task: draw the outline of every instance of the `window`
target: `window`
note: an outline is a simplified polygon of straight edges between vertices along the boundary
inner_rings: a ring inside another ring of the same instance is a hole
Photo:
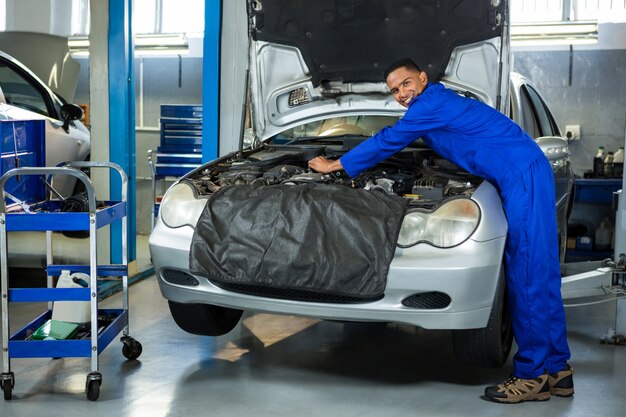
[[[0,62],[0,87],[4,95],[7,104],[37,113],[45,116],[54,117],[51,110],[52,103],[47,102],[42,91],[30,80],[19,72],[6,62]]]
[[[552,116],[547,107],[535,89],[529,86],[525,86],[524,89],[530,98],[539,124],[539,128],[541,136],[559,136],[559,130]]]
[[[353,116],[335,117],[323,120],[306,123],[284,131],[273,138],[273,143],[281,143],[301,137],[328,137],[348,135],[361,136],[371,136],[386,126],[394,125],[398,121],[398,116],[376,116],[360,115],[358,116]]]
[[[537,92],[531,86],[525,85],[521,87],[521,107],[523,128],[531,137],[536,138],[544,136],[561,136],[560,131],[556,123],[554,118],[546,105]]]
[[[134,33],[144,34],[165,33],[200,33],[204,31],[204,0],[135,0],[133,11],[133,29]]]
[[[573,19],[580,20],[597,20],[600,22],[626,22],[626,2],[623,0],[573,0]]]
[[[183,33],[202,33],[204,29],[204,8],[205,0],[134,0],[132,11],[133,23],[133,32],[140,34]],[[69,22],[69,34],[73,36],[85,36],[89,34],[90,22],[89,0],[71,0],[71,9],[59,12],[61,16],[70,16]],[[5,22],[2,18],[4,9],[3,7],[6,0],[0,0],[0,23]]]
[[[626,22],[626,2],[623,0],[573,0],[569,1],[559,0],[510,0],[511,20],[512,23],[528,22],[552,22],[566,20],[596,20],[599,22]],[[569,10],[563,9],[569,5]]]
[[[75,35],[85,35],[89,34],[90,23],[89,0],[72,0],[71,9],[70,34]]]
[[[562,20],[563,13],[562,10],[563,4],[562,0],[511,0],[510,4],[511,22],[537,22],[558,21]]]
[[[522,87],[520,96],[521,102],[522,124],[522,128],[534,139],[535,139],[541,136],[539,125],[529,96],[525,87]]]

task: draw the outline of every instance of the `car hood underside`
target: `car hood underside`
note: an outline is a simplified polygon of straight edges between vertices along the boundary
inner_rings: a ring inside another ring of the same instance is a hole
[[[307,0],[251,0],[250,14],[254,21],[252,35],[254,40],[295,47],[300,51],[308,69],[314,86],[318,86],[321,82],[340,80],[345,83],[380,82],[385,67],[400,57],[410,57],[426,70],[432,80],[439,80],[444,72],[454,48],[501,36],[507,0],[496,1],[482,0]]]

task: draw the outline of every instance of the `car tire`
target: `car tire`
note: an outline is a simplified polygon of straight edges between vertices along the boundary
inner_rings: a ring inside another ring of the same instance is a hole
[[[230,332],[238,323],[244,311],[214,305],[204,304],[184,304],[171,301],[168,301],[171,314],[175,322],[180,328],[188,333],[205,336],[219,336]]]
[[[501,272],[491,313],[486,327],[478,329],[459,330],[453,331],[453,346],[456,358],[461,362],[468,365],[489,368],[499,368],[505,364],[511,351],[513,336],[511,320],[506,296],[504,272]]]

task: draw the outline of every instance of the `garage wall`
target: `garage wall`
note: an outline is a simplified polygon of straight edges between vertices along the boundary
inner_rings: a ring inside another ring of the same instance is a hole
[[[575,46],[572,57],[572,80],[569,86],[570,51],[547,51],[525,52],[515,51],[514,56],[514,70],[523,74],[533,81],[552,110],[563,135],[566,125],[581,125],[581,140],[570,142],[572,163],[576,174],[582,176],[585,171],[592,168],[592,161],[598,146],[604,146],[606,151],[616,151],[620,146],[624,146],[624,137],[626,129],[626,49],[608,50],[588,50],[578,51]]]
[[[135,106],[137,127],[136,131],[137,219],[136,229],[138,234],[149,234],[150,230],[151,190],[150,171],[147,158],[147,150],[156,149],[160,142],[159,121],[161,104],[198,104],[202,102],[202,58],[183,58],[179,61],[178,57],[171,58],[144,58],[142,63],[142,59],[135,59],[134,65],[135,71],[136,101]],[[81,71],[74,102],[78,104],[89,103],[88,58],[77,59],[81,66]],[[140,90],[141,68],[143,64],[143,117],[141,113],[140,98]],[[91,140],[97,141],[98,137]]]

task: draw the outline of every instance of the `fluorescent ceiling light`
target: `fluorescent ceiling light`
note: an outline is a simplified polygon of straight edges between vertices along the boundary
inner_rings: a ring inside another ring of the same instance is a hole
[[[524,40],[520,39],[512,40],[512,46],[554,46],[581,45],[597,44],[597,39],[526,39]]]
[[[524,23],[512,24],[510,29],[512,44],[516,46],[527,45],[559,45],[590,44],[597,43],[598,37],[598,26],[597,21],[569,21],[565,22],[556,22]]]
[[[152,34],[148,35],[144,34],[137,34],[135,37],[135,45],[136,49],[143,48],[168,47],[172,46],[181,47],[188,47],[187,37],[183,34]]]
[[[142,56],[149,56],[180,55],[189,54],[188,38],[183,34],[139,34],[134,37],[135,51],[135,55]],[[70,52],[75,56],[88,56],[89,52],[89,39],[84,35],[79,37],[73,37],[68,39],[68,44]]]
[[[136,47],[134,56],[162,56],[185,55],[189,55],[189,48],[167,48],[157,49],[159,48],[151,49],[137,49]]]
[[[70,51],[84,49],[88,49],[89,45],[89,42],[88,37],[84,36],[76,36],[68,39],[68,44]]]

